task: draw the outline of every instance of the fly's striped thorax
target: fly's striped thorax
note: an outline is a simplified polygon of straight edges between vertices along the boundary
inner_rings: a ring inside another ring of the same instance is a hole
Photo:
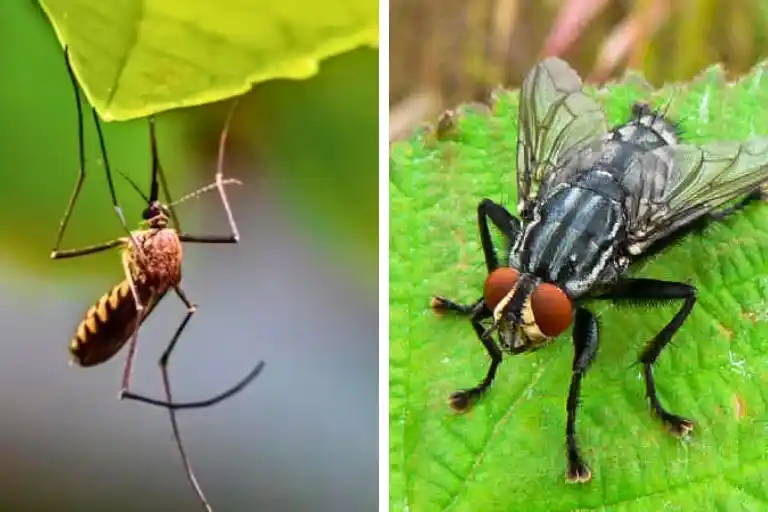
[[[574,298],[588,291],[606,266],[611,263],[616,253],[620,236],[626,226],[622,203],[618,200],[611,188],[619,184],[606,172],[604,177],[585,174],[582,179],[556,187],[543,202],[536,207],[533,220],[526,226],[517,246],[512,252],[510,264],[521,271],[533,274],[548,282],[556,284]],[[596,190],[593,181],[604,181],[605,194]]]

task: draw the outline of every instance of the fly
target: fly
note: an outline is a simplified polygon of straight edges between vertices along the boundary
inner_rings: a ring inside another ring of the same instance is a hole
[[[238,243],[239,235],[224,189],[226,184],[241,183],[236,180],[223,178],[223,154],[230,120],[234,112],[234,104],[230,111],[221,134],[215,183],[202,188],[176,201],[171,203],[166,180],[159,161],[153,118],[149,118],[149,135],[152,159],[152,177],[149,197],[145,196],[137,185],[123,175],[147,203],[141,228],[129,232],[129,236],[78,249],[60,249],[61,240],[85,176],[83,118],[79,92],[69,59],[69,52],[65,49],[67,68],[74,88],[78,115],[79,153],[80,170],[78,180],[60,227],[55,247],[51,254],[52,259],[72,258],[120,247],[125,278],[104,295],[90,308],[77,328],[70,345],[72,361],[83,367],[98,365],[110,359],[129,341],[129,350],[123,374],[120,397],[168,408],[173,433],[188,479],[207,510],[212,510],[194,474],[181,439],[175,415],[177,409],[199,408],[214,405],[242,390],[260,373],[264,365],[263,360],[236,385],[216,396],[205,400],[181,403],[173,402],[167,368],[171,354],[178,340],[196,309],[181,287],[182,242],[217,243]],[[173,291],[188,309],[186,314],[159,360],[166,400],[158,400],[131,392],[131,378],[139,328],[168,291]],[[213,189],[218,189],[229,221],[231,234],[200,236],[187,234],[181,231],[173,205]],[[114,190],[107,154],[98,116],[93,109],[93,113],[113,204],[116,211],[120,212]],[[159,184],[168,200],[168,205],[159,202]],[[173,221],[174,227],[169,227],[169,221]]]
[[[521,88],[517,152],[518,219],[502,206],[486,198],[480,202],[477,213],[480,236],[488,273],[481,298],[469,306],[441,297],[432,298],[432,308],[470,315],[473,328],[492,360],[484,378],[477,386],[452,393],[450,405],[457,411],[467,410],[492,384],[504,351],[514,355],[540,348],[572,326],[573,370],[566,405],[567,482],[588,482],[592,475],[580,452],[576,434],[576,417],[582,381],[598,351],[599,329],[597,318],[585,305],[588,300],[603,299],[631,303],[680,301],[684,302],[669,323],[646,344],[639,357],[651,410],[676,436],[692,431],[693,421],[668,411],[658,399],[652,366],[694,307],[698,291],[690,284],[624,276],[630,265],[646,258],[711,221],[719,220],[761,197],[761,190],[768,182],[768,138],[755,138],[745,142],[710,142],[699,147],[681,142],[678,127],[666,117],[666,112],[654,112],[647,104],[634,104],[630,121],[609,131],[601,105],[582,91],[580,76],[563,61],[549,57],[529,72]],[[489,221],[501,231],[511,246],[503,262],[499,262],[489,229]]]

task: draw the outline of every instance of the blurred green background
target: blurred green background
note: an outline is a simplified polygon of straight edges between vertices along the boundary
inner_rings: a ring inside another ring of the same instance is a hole
[[[245,185],[230,188],[230,200],[242,235],[239,246],[186,246],[183,288],[199,306],[170,365],[173,384],[178,400],[202,399],[231,385],[261,359],[267,361],[265,371],[245,392],[217,407],[180,414],[181,431],[199,479],[215,510],[372,510],[377,494],[377,273],[371,263],[377,255],[377,50],[363,47],[323,61],[318,74],[304,81],[276,80],[255,86],[241,101],[232,124],[224,174],[241,179]],[[67,345],[86,310],[122,276],[118,253],[111,252],[65,261],[50,261],[49,254],[77,174],[76,110],[59,40],[35,1],[9,0],[0,7],[0,117],[5,128],[0,143],[0,237],[0,323],[5,327],[0,350],[0,450],[0,510],[197,510],[200,505],[185,479],[165,411],[116,399],[125,353],[94,369],[68,368]],[[157,116],[160,154],[174,198],[212,181],[218,138],[230,102],[166,112]],[[123,234],[111,206],[90,115],[86,119],[88,177],[64,240],[65,248],[100,242]],[[158,397],[162,391],[156,360],[185,312],[178,300],[169,296],[141,329],[134,390]],[[145,119],[103,124],[111,164],[147,188],[149,182],[149,152]],[[215,192],[177,208],[186,232],[225,232],[226,219]],[[121,178],[116,178],[118,197],[131,227],[136,225],[143,203]]]

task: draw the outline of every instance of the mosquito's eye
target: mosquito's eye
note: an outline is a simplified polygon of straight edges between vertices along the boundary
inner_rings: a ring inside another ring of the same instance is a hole
[[[512,289],[518,281],[520,274],[518,270],[510,267],[500,267],[493,271],[486,279],[484,286],[484,292],[483,296],[486,305],[489,309],[493,310],[498,304]]]
[[[144,210],[142,214],[142,218],[145,220],[150,220],[154,215],[154,209],[151,207],[149,207]]]
[[[562,333],[568,328],[572,321],[573,309],[571,301],[567,295],[558,287],[549,283],[541,283],[533,292],[531,298],[531,307],[536,324],[541,332],[548,337],[554,337]]]

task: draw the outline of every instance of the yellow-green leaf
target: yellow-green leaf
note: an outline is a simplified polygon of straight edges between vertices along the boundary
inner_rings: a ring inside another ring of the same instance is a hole
[[[204,104],[245,93],[255,83],[278,78],[303,79],[317,73],[319,61],[364,45],[376,46],[378,39],[378,3],[374,0],[326,0],[319,2],[308,0],[118,0],[101,1],[73,0],[39,0],[59,36],[70,49],[74,69],[91,103],[105,120],[127,120],[174,108]]]

